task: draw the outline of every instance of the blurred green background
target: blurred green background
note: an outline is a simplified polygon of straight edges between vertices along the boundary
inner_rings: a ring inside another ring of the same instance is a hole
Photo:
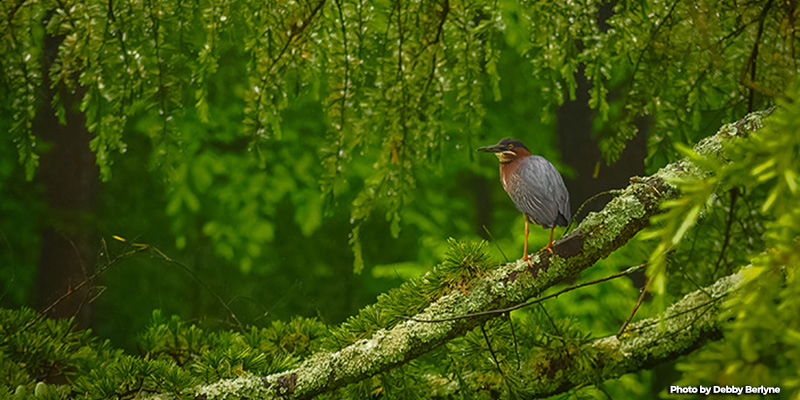
[[[487,238],[487,230],[506,255],[517,258],[522,249],[522,219],[499,183],[496,158],[473,152],[476,146],[493,143],[505,136],[518,138],[559,166],[572,189],[580,179],[583,194],[605,188],[562,161],[556,139],[556,119],[542,124],[540,114],[545,105],[530,93],[540,90],[533,78],[501,80],[502,100],[487,99],[486,118],[472,148],[458,140],[443,138],[437,149],[440,155],[417,171],[414,198],[401,211],[400,233],[395,238],[380,209],[374,211],[361,232],[366,268],[360,275],[353,272],[353,257],[348,238],[352,230],[350,205],[373,170],[375,149],[365,149],[354,156],[334,195],[324,195],[319,186],[323,170],[319,148],[325,144],[326,120],[319,97],[301,92],[282,113],[282,139],[260,142],[258,154],[239,136],[243,85],[234,70],[221,69],[209,93],[216,117],[205,125],[189,114],[175,123],[188,142],[166,177],[155,165],[152,144],[146,133],[162,122],[148,115],[132,115],[124,135],[128,151],[114,156],[113,177],[101,184],[98,205],[88,220],[98,252],[86,263],[103,263],[128,249],[128,243],[114,239],[115,235],[130,241],[152,245],[187,266],[190,271],[146,253],[124,258],[103,274],[95,284],[91,324],[97,333],[130,350],[137,330],[146,325],[154,308],[189,319],[225,326],[232,321],[214,295],[197,281],[201,281],[221,297],[244,323],[262,323],[295,315],[316,316],[334,325],[407,278],[421,274],[442,260],[447,238]],[[24,168],[17,163],[12,144],[4,141],[2,223],[4,242],[2,269],[4,286],[3,306],[11,308],[34,303],[37,267],[41,250],[40,230],[54,218],[43,195],[42,183],[25,181]],[[505,77],[529,77],[531,72],[520,58],[506,51],[499,67]],[[530,240],[532,248],[547,240],[547,230],[534,227]],[[567,144],[597,149],[586,131],[583,142]],[[574,210],[585,199],[573,197]],[[582,118],[591,121],[587,109]],[[494,247],[498,261],[503,258]]]
[[[519,257],[522,246],[523,220],[499,184],[497,158],[473,152],[477,146],[494,143],[502,137],[517,137],[560,168],[572,193],[573,211],[591,194],[608,188],[611,179],[621,188],[629,174],[643,173],[644,148],[632,153],[626,165],[639,165],[634,169],[605,167],[589,129],[571,136],[579,139],[561,140],[566,151],[594,154],[588,168],[603,163],[599,180],[563,161],[556,134],[559,119],[541,122],[541,112],[552,113],[538,97],[526,95],[542,90],[524,59],[505,50],[499,64],[502,99],[496,101],[486,92],[486,115],[472,147],[445,134],[437,146],[438,156],[416,171],[413,198],[401,211],[399,234],[395,237],[380,208],[374,211],[360,233],[366,268],[360,275],[353,272],[353,257],[348,240],[351,233],[351,204],[374,169],[376,148],[365,148],[353,157],[334,194],[325,195],[319,187],[323,170],[319,148],[325,144],[326,120],[319,97],[311,93],[299,93],[282,113],[281,139],[259,142],[257,152],[240,136],[243,101],[239,94],[244,86],[234,68],[220,69],[208,95],[216,117],[204,124],[189,112],[174,123],[186,142],[168,173],[160,172],[148,133],[162,121],[147,114],[132,115],[125,129],[126,153],[114,155],[113,177],[100,185],[98,208],[87,217],[97,252],[87,263],[101,264],[127,250],[129,243],[113,239],[115,235],[130,241],[152,245],[188,267],[189,271],[151,255],[127,256],[100,277],[93,292],[91,326],[102,336],[132,350],[137,329],[146,324],[153,308],[188,319],[225,326],[233,321],[211,290],[222,298],[244,323],[265,322],[294,315],[317,316],[327,323],[336,324],[405,279],[423,273],[442,260],[447,238],[472,239],[493,237],[496,260]],[[52,223],[53,211],[48,208],[40,181],[27,182],[10,143],[5,141],[2,173],[4,189],[2,231],[5,238],[2,267],[5,307],[35,304],[37,265],[40,257],[42,224]],[[591,111],[585,106],[564,117],[568,125],[581,118],[587,128],[591,121]],[[531,248],[546,242],[548,231],[536,226],[531,232]]]
[[[156,309],[211,329],[266,324],[300,315],[335,325],[410,277],[419,276],[441,261],[449,238],[489,240],[494,263],[520,257],[524,222],[498,182],[497,159],[474,150],[510,136],[554,163],[567,180],[573,211],[598,193],[626,185],[630,177],[647,174],[680,157],[675,144],[691,144],[714,133],[721,125],[785,99],[797,73],[797,8],[794,2],[580,2],[562,3],[502,1],[460,2],[215,2],[89,2],[68,12],[53,3],[4,6],[0,155],[0,307],[42,309],[97,270],[103,273],[50,314],[56,316],[79,315],[78,322],[118,346],[135,353],[137,338]],[[772,218],[755,212],[768,189],[760,188],[744,193],[730,191],[713,196],[698,226],[670,257],[668,296],[679,296],[738,268],[764,247],[764,222]],[[555,317],[578,325],[595,337],[613,333],[627,316],[645,279],[641,275],[562,296],[550,309]],[[646,261],[655,244],[637,238],[584,275],[589,280]],[[532,249],[545,243],[549,232],[534,226],[530,241]],[[579,220],[609,198],[601,195],[575,216]],[[665,305],[645,305],[637,316],[653,315]],[[628,376],[626,392],[648,393]],[[693,267],[715,264],[713,271]]]

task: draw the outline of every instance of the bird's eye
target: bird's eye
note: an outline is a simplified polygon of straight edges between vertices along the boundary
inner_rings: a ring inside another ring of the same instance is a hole
[[[513,149],[514,145],[512,144],[508,144],[508,149]]]

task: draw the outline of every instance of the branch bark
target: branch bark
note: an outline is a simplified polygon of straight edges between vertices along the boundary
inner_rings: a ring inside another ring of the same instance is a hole
[[[439,298],[413,318],[420,320],[445,319],[477,312],[508,307],[539,295],[548,288],[568,277],[574,276],[619,248],[649,224],[650,217],[660,212],[660,202],[680,196],[678,190],[668,182],[674,178],[704,178],[710,173],[686,158],[665,167],[648,178],[631,178],[629,185],[616,193],[616,197],[599,212],[589,214],[574,231],[557,242],[554,247],[554,254],[540,253],[532,258],[533,268],[529,268],[526,262],[518,261],[499,266],[486,275],[471,282],[467,293],[455,290]],[[403,321],[390,328],[379,330],[370,338],[361,340],[338,351],[317,353],[292,370],[263,377],[248,375],[199,387],[196,392],[198,398],[209,399],[231,396],[254,399],[307,399],[364,379],[408,362],[481,324],[492,316],[487,316],[436,323],[424,323],[411,320]],[[675,335],[657,346],[652,340],[664,340],[645,320],[628,328],[636,331],[629,337],[600,339],[590,345],[605,349],[606,358],[618,361],[612,372],[620,374],[642,366],[653,365],[677,355],[670,345],[676,337],[703,331],[705,325],[692,323],[692,329],[675,331]],[[759,128],[767,111],[749,115],[739,122],[723,126],[718,133],[698,143],[693,150],[699,154],[718,157],[721,162],[728,162],[723,151],[723,142],[732,137],[744,137],[749,132]],[[578,375],[574,378],[566,377],[554,387],[549,384],[542,389],[542,393],[557,393],[586,380],[589,376]],[[669,310],[683,309],[683,299]],[[690,344],[690,337],[682,341]]]

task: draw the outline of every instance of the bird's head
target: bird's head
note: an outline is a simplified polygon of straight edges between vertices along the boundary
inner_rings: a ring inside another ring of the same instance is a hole
[[[509,138],[503,138],[495,145],[482,147],[477,149],[477,151],[484,152],[490,152],[495,154],[501,163],[510,163],[518,159],[531,155],[531,153],[527,147],[523,143],[518,140]]]

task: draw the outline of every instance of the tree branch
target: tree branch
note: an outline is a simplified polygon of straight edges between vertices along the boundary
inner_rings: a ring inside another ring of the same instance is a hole
[[[668,182],[675,178],[692,179],[707,177],[710,173],[687,158],[665,167],[649,177],[635,179],[599,212],[589,214],[574,231],[557,242],[554,247],[554,254],[541,253],[532,257],[533,269],[523,260],[502,265],[473,280],[466,291],[455,289],[432,302],[413,318],[420,320],[436,320],[509,307],[541,294],[545,290],[566,278],[576,275],[619,248],[649,224],[650,217],[661,212],[660,205],[663,200],[675,198],[681,193]],[[479,326],[493,315],[436,323],[423,323],[407,320],[377,331],[369,338],[360,340],[338,351],[316,353],[292,370],[263,377],[248,375],[199,387],[196,391],[198,398],[210,399],[234,396],[255,399],[307,399],[365,379],[403,364]],[[660,348],[642,340],[656,341],[658,328],[653,321],[636,323],[629,328],[630,336],[603,339],[593,344],[608,349],[609,355],[637,354],[633,357],[625,356],[614,370],[621,374],[638,365],[647,365],[661,361],[670,346],[664,342]],[[728,162],[723,152],[722,142],[732,137],[745,137],[749,131],[760,128],[762,119],[769,111],[751,114],[741,121],[723,126],[717,134],[703,140],[693,148],[697,154],[717,157],[722,162]],[[675,316],[671,317],[684,323],[673,334],[682,338],[685,334],[698,332],[693,318]],[[556,387],[546,386],[554,393],[567,389],[574,381],[566,378]],[[684,303],[679,303],[669,310],[678,310]]]
[[[618,273],[595,280],[574,285],[563,289],[557,292],[525,302],[516,304],[502,309],[494,309],[476,312],[471,314],[461,315],[443,319],[429,320],[419,319],[412,317],[397,315],[396,317],[412,321],[427,323],[435,323],[446,322],[485,316],[490,316],[499,314],[503,314],[532,305],[540,303],[551,298],[557,297],[565,293],[584,287],[604,282],[610,280],[629,275],[644,268],[646,264],[640,264],[640,265],[628,268]]]
[[[688,353],[701,346],[708,340],[713,340],[721,337],[719,316],[724,304],[721,300],[738,289],[744,283],[747,266],[738,272],[720,279],[712,285],[697,290],[686,295],[657,317],[642,320],[630,325],[622,336],[613,335],[591,341],[568,353],[546,353],[524,362],[516,379],[526,383],[526,387],[517,389],[527,397],[548,397],[578,387],[595,384],[662,363]],[[450,389],[456,391],[463,389],[454,384]],[[485,381],[475,385],[486,385]]]

